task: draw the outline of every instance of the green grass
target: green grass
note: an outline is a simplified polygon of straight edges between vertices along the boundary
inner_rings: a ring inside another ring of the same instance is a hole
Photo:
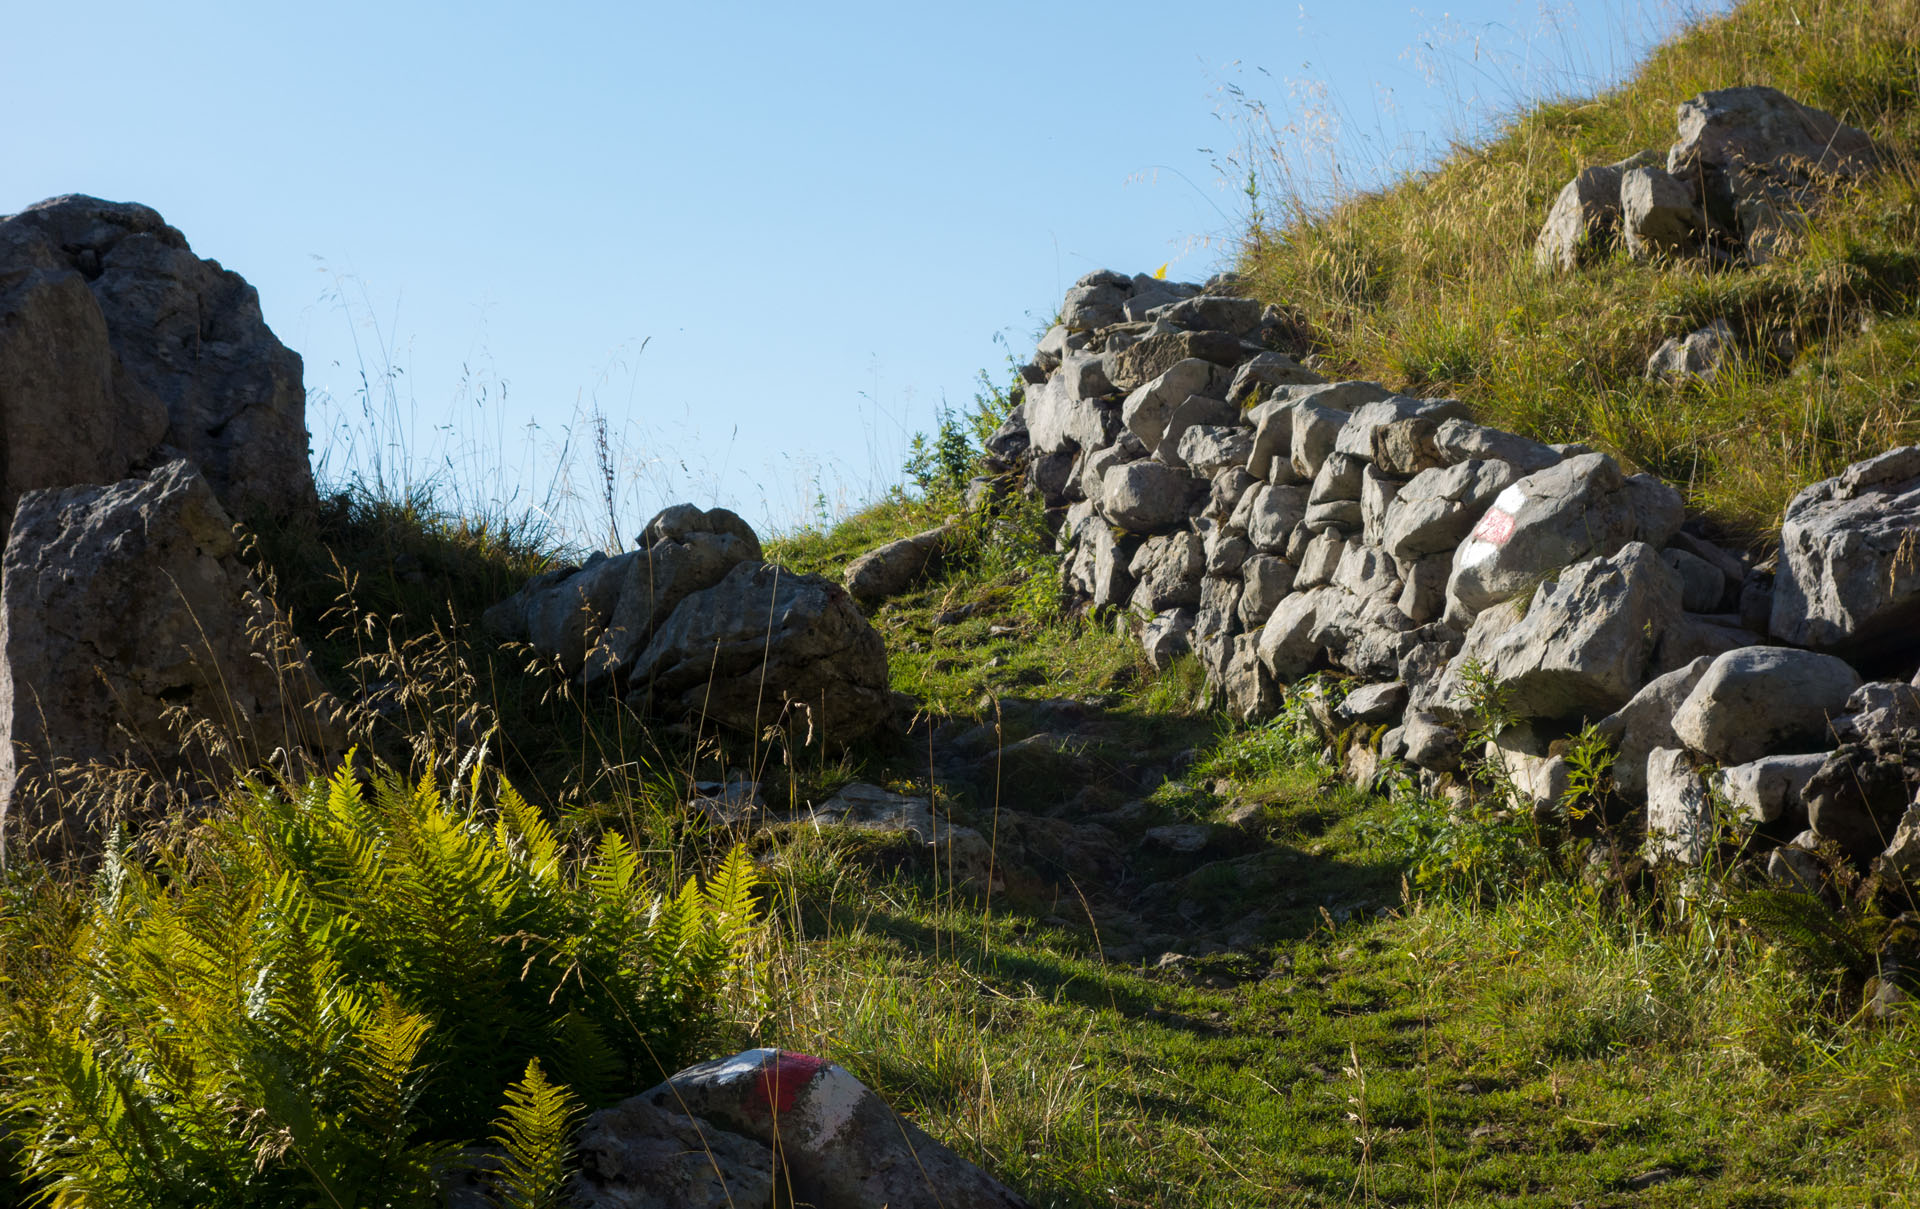
[[[1552,441],[1587,441],[1686,488],[1691,501],[1739,538],[1762,538],[1798,487],[1920,433],[1920,176],[1920,5],[1911,0],[1747,0],[1725,17],[1702,21],[1655,51],[1624,85],[1600,96],[1554,100],[1519,115],[1495,139],[1455,151],[1439,168],[1329,208],[1319,199],[1278,197],[1292,220],[1251,229],[1240,264],[1259,296],[1301,308],[1338,371],[1415,392],[1458,394],[1486,421]],[[1709,270],[1697,264],[1640,265],[1621,257],[1557,278],[1534,270],[1531,247],[1558,190],[1579,169],[1673,142],[1675,106],[1698,92],[1737,84],[1769,84],[1870,131],[1888,155],[1885,172],[1819,210],[1805,246],[1764,267]],[[1658,386],[1639,380],[1645,361],[1660,342],[1725,316],[1746,350],[1744,371],[1709,388]],[[1277,157],[1269,188],[1285,193],[1286,165]]]

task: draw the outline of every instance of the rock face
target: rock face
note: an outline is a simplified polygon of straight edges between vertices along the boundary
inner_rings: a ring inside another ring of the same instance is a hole
[[[1645,375],[1650,381],[1675,382],[1691,380],[1712,382],[1734,354],[1734,335],[1726,319],[1716,319],[1713,323],[1682,338],[1668,338],[1649,359]]]
[[[680,602],[629,668],[630,703],[638,707],[665,706],[754,733],[785,720],[806,721],[812,737],[839,742],[870,732],[885,719],[891,701],[885,645],[840,586],[818,576],[795,574],[773,564],[743,561],[715,586],[693,593]]]
[[[237,275],[193,254],[183,236],[147,207],[72,196],[52,199],[0,221],[0,533],[26,490],[116,482],[174,458],[186,457],[200,468],[215,496],[232,515],[284,515],[314,504],[300,359],[266,329],[255,290]]]
[[[194,787],[210,762],[257,768],[277,749],[329,759],[340,746],[330,703],[241,560],[232,522],[203,476],[185,461],[173,461],[136,480],[29,493],[22,497],[0,569],[0,799],[0,839],[5,855],[85,853],[92,848],[100,822],[71,807],[73,789],[92,770],[135,769],[157,787]],[[223,744],[212,756],[184,751],[179,729],[200,719],[212,723]]]
[[[1806,488],[1787,506],[1769,624],[1772,635],[1785,642],[1844,653],[1908,651],[1920,646],[1920,559],[1914,556],[1913,535],[1920,524],[1920,446],[1907,446],[1854,466],[1841,475]]]
[[[761,1049],[690,1067],[636,1098],[591,1116],[581,1131],[582,1169],[569,1193],[569,1203],[582,1207],[772,1204],[764,1189],[774,1186],[800,1203],[844,1209],[1031,1209],[1023,1198],[913,1125],[836,1063],[788,1051]]]

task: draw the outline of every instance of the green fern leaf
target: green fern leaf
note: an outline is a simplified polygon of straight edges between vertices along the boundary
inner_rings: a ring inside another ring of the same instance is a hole
[[[496,1209],[558,1209],[572,1158],[571,1131],[579,1105],[567,1088],[547,1081],[537,1058],[529,1061],[523,1080],[507,1088],[502,1117],[496,1120],[494,1141],[502,1148],[503,1155],[492,1199]]]

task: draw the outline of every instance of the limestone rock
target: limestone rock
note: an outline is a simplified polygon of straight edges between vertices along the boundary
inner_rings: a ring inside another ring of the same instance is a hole
[[[791,1051],[760,1049],[688,1068],[639,1098],[649,1105],[672,1112],[686,1113],[767,1147],[779,1144],[785,1177],[795,1201],[844,1209],[1030,1209],[1028,1202],[907,1121],[839,1065]]]
[[[1852,667],[1835,657],[1790,648],[1749,646],[1717,656],[1675,713],[1673,731],[1687,747],[1722,764],[1742,764],[1768,755],[1824,747],[1827,741],[1829,719],[1843,714],[1848,698],[1862,682]]]
[[[927,851],[929,861],[945,875],[949,872],[960,882],[985,890],[993,867],[993,853],[987,840],[976,829],[955,825],[937,815],[929,799],[899,794],[869,784],[856,782],[842,788],[826,801],[810,807],[796,816],[811,825],[884,833],[903,833]]]
[[[21,498],[0,571],[0,856],[82,854],[95,850],[101,820],[63,806],[89,768],[138,771],[154,785],[197,796],[211,793],[203,779],[226,759],[241,769],[261,768],[279,748],[292,762],[281,770],[299,776],[301,753],[326,761],[343,749],[334,710],[284,623],[243,564],[232,521],[202,474],[186,461],[173,461],[138,479],[29,493]],[[230,748],[211,753],[184,744],[180,728],[198,721],[211,723]]]
[[[1855,465],[1839,477],[1816,483],[1799,493],[1788,506],[1782,528],[1778,568],[1773,584],[1770,633],[1785,642],[1844,653],[1907,652],[1920,645],[1920,559],[1913,557],[1913,533],[1920,528],[1920,446],[1907,446]]]
[[[629,667],[629,682],[639,686],[627,699],[633,706],[665,705],[753,733],[787,719],[806,718],[811,738],[839,742],[855,738],[879,726],[892,705],[884,644],[840,586],[815,575],[797,575],[771,563],[742,562],[717,584],[684,598]]]
[[[1448,590],[1450,606],[1468,616],[1523,591],[1560,568],[1586,558],[1609,556],[1632,540],[1661,547],[1679,528],[1684,512],[1678,491],[1648,476],[1625,477],[1610,457],[1596,453],[1574,457],[1519,480],[1500,494],[1457,551]]]
[[[1718,770],[1712,780],[1713,788],[1736,814],[1754,823],[1772,823],[1791,816],[1805,821],[1804,791],[1807,784],[1826,762],[1826,753],[1773,755]]]
[[[1102,477],[1102,496],[1107,517],[1115,524],[1130,532],[1146,534],[1165,531],[1182,526],[1201,484],[1185,472],[1157,461],[1143,460],[1110,468]]]
[[[1649,359],[1644,376],[1650,381],[1670,383],[1691,380],[1711,383],[1731,361],[1737,351],[1731,326],[1725,319],[1716,319],[1706,327],[1692,332],[1683,338],[1673,337],[1666,340]]]
[[[774,1204],[776,1164],[771,1147],[637,1097],[591,1114],[574,1137],[577,1170],[568,1187],[565,1204],[571,1209],[733,1209],[738,1205]]]
[[[1223,371],[1211,363],[1200,359],[1189,359],[1175,364],[1158,376],[1131,392],[1122,405],[1120,416],[1126,428],[1141,440],[1150,454],[1158,449],[1174,411],[1193,396],[1215,397],[1215,393],[1223,384]]]
[[[845,570],[843,581],[850,594],[864,604],[873,604],[905,591],[945,549],[954,534],[954,526],[949,523],[876,547],[852,561]]]
[[[1682,744],[1672,728],[1672,717],[1713,661],[1703,656],[1686,665],[1649,680],[1624,706],[1597,724],[1597,732],[1615,746],[1614,776],[1615,788],[1626,798],[1636,800],[1645,797],[1647,757],[1656,748],[1680,748]]]
[[[1714,843],[1714,827],[1711,798],[1704,780],[1692,766],[1686,751],[1659,748],[1650,753],[1647,763],[1647,853],[1656,864],[1697,865],[1706,858]]]
[[[1686,186],[1658,167],[1646,166],[1633,169],[1624,174],[1621,187],[1624,235],[1627,248],[1638,260],[1658,255],[1681,256],[1697,251],[1704,236],[1704,223]]]
[[[1598,718],[1625,705],[1645,683],[1659,633],[1680,613],[1679,580],[1647,544],[1631,543],[1610,558],[1590,560],[1569,568],[1538,587],[1523,618],[1502,629],[1484,631],[1477,622],[1445,680],[1459,685],[1468,663],[1476,660],[1492,678],[1508,687],[1516,717],[1548,719]]]
[[[193,254],[183,236],[146,207],[67,195],[0,219],[0,534],[23,491],[117,481],[170,458],[184,456],[197,465],[228,513],[282,516],[314,506],[301,361],[266,329],[255,290],[237,275]]]

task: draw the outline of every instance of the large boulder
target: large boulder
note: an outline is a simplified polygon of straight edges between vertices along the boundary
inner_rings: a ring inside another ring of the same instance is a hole
[[[1184,525],[1190,506],[1203,488],[1200,482],[1184,471],[1153,460],[1144,460],[1112,467],[1102,476],[1102,498],[1107,517],[1115,524],[1130,532],[1141,533],[1163,532]]]
[[[1621,196],[1626,247],[1638,259],[1657,255],[1680,256],[1696,251],[1705,235],[1704,222],[1686,185],[1658,167],[1646,166],[1629,170],[1622,179]]]
[[[1030,1209],[1029,1202],[907,1121],[839,1065],[792,1051],[761,1049],[690,1067],[638,1098],[653,1107],[691,1116],[781,1153],[783,1185],[797,1202],[843,1209]]]
[[[1458,699],[1472,665],[1506,687],[1516,717],[1558,720],[1601,717],[1625,706],[1646,683],[1660,634],[1680,613],[1680,581],[1649,545],[1632,542],[1610,558],[1589,560],[1563,571],[1537,588],[1522,617],[1495,624],[1495,614],[1478,619],[1442,680],[1452,690],[1440,699]]]
[[[717,584],[684,598],[628,668],[629,704],[670,708],[753,733],[786,720],[806,719],[810,739],[838,742],[856,738],[882,724],[890,705],[887,655],[882,641],[841,586],[816,575],[798,575],[772,563],[742,562]]]
[[[574,1137],[577,1169],[567,1188],[566,1209],[732,1209],[745,1205],[775,1204],[777,1164],[770,1146],[636,1096],[590,1115]],[[475,1205],[492,1206],[496,1200],[476,1198]]]
[[[1915,531],[1920,529],[1920,446],[1906,446],[1855,465],[1838,477],[1815,483],[1799,493],[1788,506],[1782,528],[1769,627],[1773,636],[1785,642],[1846,654],[1907,653],[1920,646],[1920,558],[1914,554]]]
[[[1723,765],[1743,764],[1771,753],[1819,750],[1830,745],[1829,722],[1845,712],[1848,699],[1862,680],[1849,664],[1831,656],[1791,648],[1750,646],[1726,652],[1716,657],[1674,714],[1673,731],[1689,748]]]
[[[285,515],[314,504],[300,358],[267,330],[255,290],[237,275],[193,254],[184,237],[148,207],[68,195],[0,220],[0,533],[25,490],[117,481],[182,455],[200,467],[217,500],[233,515]]]
[[[1684,511],[1680,493],[1649,475],[1627,477],[1606,454],[1591,453],[1574,457],[1527,476],[1503,490],[1457,550],[1448,587],[1449,610],[1463,623],[1482,610],[1527,590],[1561,568],[1587,558],[1610,556],[1632,540],[1660,548],[1679,529]]]
[[[1474,459],[1448,467],[1423,470],[1401,487],[1385,511],[1380,544],[1396,558],[1408,563],[1442,552],[1452,552],[1468,535],[1494,500],[1521,476],[1504,461]]]
[[[0,567],[0,855],[84,853],[96,845],[102,823],[75,804],[109,800],[103,788],[76,793],[95,773],[136,770],[156,802],[169,790],[201,797],[214,762],[259,768],[277,751],[296,762],[280,770],[297,776],[301,753],[328,760],[341,747],[334,707],[243,560],[232,520],[201,473],[186,461],[172,461],[135,480],[27,493],[20,502]],[[211,725],[212,742],[186,742],[186,730]]]

